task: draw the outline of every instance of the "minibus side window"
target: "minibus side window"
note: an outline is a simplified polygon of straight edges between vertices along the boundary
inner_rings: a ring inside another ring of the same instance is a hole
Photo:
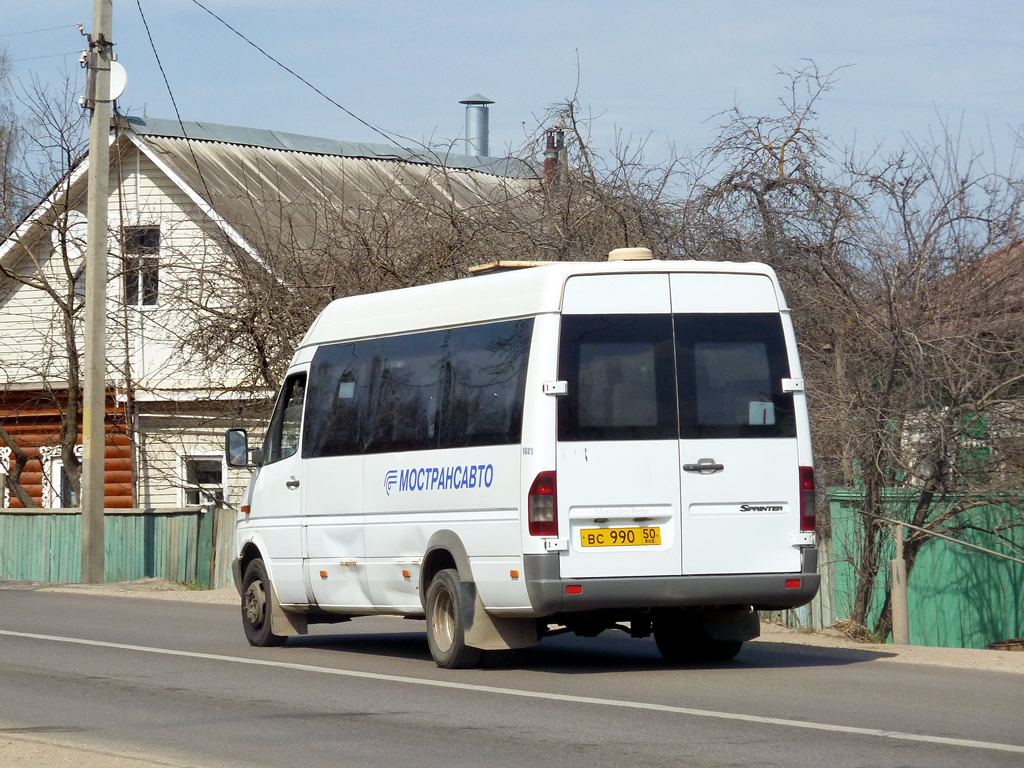
[[[303,458],[310,458],[514,443],[521,439],[526,370],[534,320],[528,319],[433,331],[319,347],[313,358],[303,441]]]
[[[444,374],[443,361],[447,354],[448,331],[425,332],[376,340],[370,380],[370,407],[366,424],[363,450],[368,453],[432,449],[438,447],[439,404]]]
[[[671,316],[666,314],[648,315],[562,315],[559,363],[559,379],[567,381],[568,391],[558,402],[558,439],[564,441],[603,440],[643,440],[676,438],[677,432],[676,401]]]
[[[306,425],[303,438],[303,458],[310,458],[359,454],[360,448],[360,429],[368,398],[368,345],[364,343],[330,345],[319,348],[313,357],[306,410]]]
[[[534,320],[528,319],[454,329],[451,336],[451,355],[446,361],[444,399],[441,423],[441,447],[447,448],[518,443],[521,438],[523,406],[527,365]]]
[[[264,446],[264,463],[269,464],[291,456],[298,450],[304,398],[306,386],[306,373],[299,373],[288,378],[273,413]]]
[[[782,391],[782,379],[790,375],[780,316],[769,313],[732,314],[676,314],[677,353],[679,369],[680,430],[682,438],[793,437],[796,433],[793,395]]]

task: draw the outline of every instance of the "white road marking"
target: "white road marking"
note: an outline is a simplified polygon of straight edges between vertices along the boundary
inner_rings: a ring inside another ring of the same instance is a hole
[[[535,699],[666,713],[831,732],[985,750],[990,750],[1024,754],[1024,746],[896,731],[831,724],[699,709],[660,704],[532,691],[500,687],[331,668],[310,665],[150,647],[58,636],[0,630],[0,635],[30,639],[231,663],[269,667],[347,677]]]

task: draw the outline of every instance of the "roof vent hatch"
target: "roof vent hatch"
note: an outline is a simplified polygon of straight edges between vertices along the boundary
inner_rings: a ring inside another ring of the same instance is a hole
[[[610,262],[623,261],[640,261],[653,260],[653,253],[649,248],[639,247],[632,247],[630,248],[617,248],[609,252],[607,260]]]

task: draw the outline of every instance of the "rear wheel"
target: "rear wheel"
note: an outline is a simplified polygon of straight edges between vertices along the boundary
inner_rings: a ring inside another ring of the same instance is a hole
[[[666,660],[673,663],[708,663],[729,661],[735,657],[743,646],[743,640],[718,640],[708,633],[699,615],[680,612],[659,617],[653,624],[653,631],[657,647]]]
[[[251,645],[259,647],[272,647],[284,644],[286,637],[272,633],[271,600],[272,588],[262,559],[255,559],[248,564],[244,573],[241,612],[246,638]]]
[[[453,669],[477,666],[481,656],[482,650],[465,645],[466,624],[465,619],[468,597],[455,569],[444,569],[434,576],[428,589],[426,598],[427,638],[431,655],[439,667]]]

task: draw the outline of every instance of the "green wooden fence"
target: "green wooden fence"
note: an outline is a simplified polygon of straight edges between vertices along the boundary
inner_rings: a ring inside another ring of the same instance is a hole
[[[149,577],[155,577],[188,584],[196,583],[204,588],[222,585],[224,568],[219,563],[214,545],[216,525],[225,517],[210,511],[183,508],[166,510],[120,509],[105,510],[104,537],[104,575],[107,582],[129,581]],[[81,577],[81,517],[78,509],[0,509],[0,579],[66,583],[78,583]],[[217,532],[217,539],[223,540],[223,533]]]
[[[1024,565],[934,538],[922,546],[907,582],[911,644],[944,647],[982,648],[995,641],[1024,637]],[[861,545],[859,520],[862,497],[857,491],[834,489],[829,492],[832,538],[832,609],[836,618],[850,618],[854,592],[854,561]],[[1018,558],[1024,549],[1024,520],[1021,512],[1014,504],[981,507],[965,514],[974,528],[955,534],[961,540]],[[871,627],[880,611],[889,577],[888,562],[894,556],[895,542],[886,536],[883,551],[884,567],[878,578],[869,623]],[[888,517],[900,518],[899,510],[915,502],[916,494],[892,490],[884,499]],[[999,537],[984,531],[999,530]],[[957,500],[949,497],[946,504]]]

